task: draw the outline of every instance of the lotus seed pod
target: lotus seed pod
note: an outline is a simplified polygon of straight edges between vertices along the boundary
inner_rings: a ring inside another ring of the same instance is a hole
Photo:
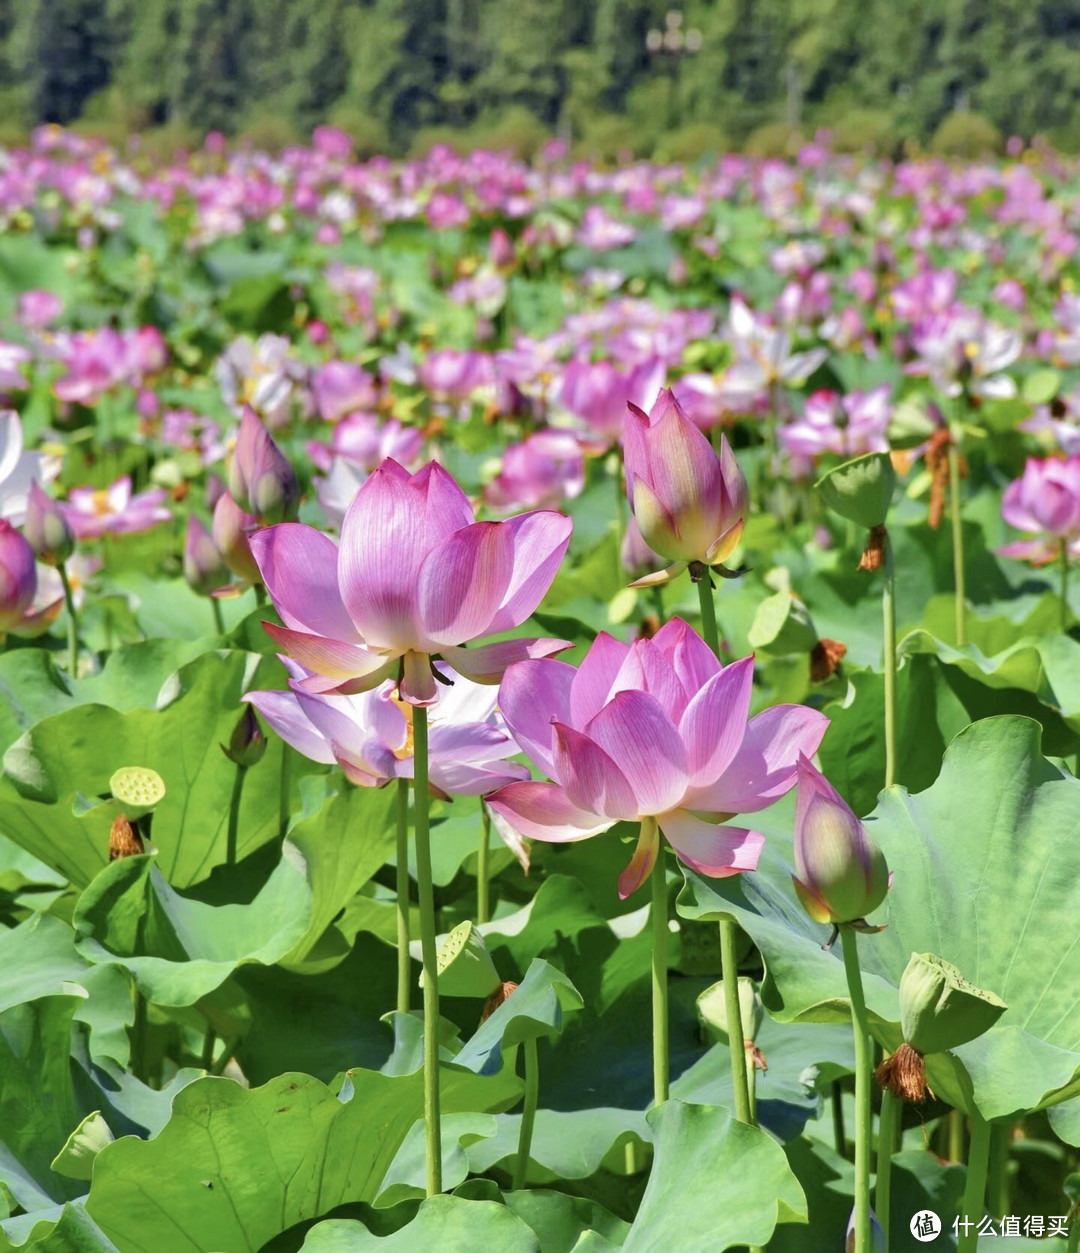
[[[932,954],[913,954],[901,979],[899,992],[902,1031],[906,1042],[921,1054],[951,1051],[988,1031],[1008,1007],[999,997],[968,982],[956,967]]]
[[[726,1039],[728,1034],[724,981],[720,980],[701,993],[696,1000],[698,1017],[709,1037],[721,1036]],[[761,1000],[752,980],[747,977],[738,977],[739,1002],[744,1040],[755,1040],[765,1014]]]
[[[110,778],[109,787],[113,796],[124,804],[129,817],[137,818],[153,810],[166,794],[165,782],[157,772],[147,767],[131,766],[118,769]]]
[[[896,482],[896,476],[888,453],[872,453],[847,462],[830,471],[816,485],[827,506],[841,516],[869,529],[884,526]]]
[[[437,954],[437,975],[440,994],[457,997],[473,997],[486,999],[501,986],[501,982],[482,937],[471,921],[464,921],[453,929],[439,947]]]

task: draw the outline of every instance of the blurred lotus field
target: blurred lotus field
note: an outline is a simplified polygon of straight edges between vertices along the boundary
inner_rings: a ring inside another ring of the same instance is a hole
[[[873,160],[806,143],[791,156],[599,165],[549,139],[529,163],[494,149],[357,160],[350,135],[330,125],[274,154],[215,135],[166,159],[47,125],[0,161],[0,1250],[196,1253],[477,1248],[517,1253],[917,1250],[913,1214],[940,1215],[939,1249],[974,1250],[981,1221],[1005,1247],[1076,1248],[1080,1168],[1080,984],[1075,973],[1080,785],[1080,163],[1016,140],[1003,160]]]

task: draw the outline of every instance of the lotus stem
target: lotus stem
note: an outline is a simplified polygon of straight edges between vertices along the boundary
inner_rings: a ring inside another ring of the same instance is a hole
[[[704,574],[697,582],[702,628],[702,637],[716,656],[720,657],[719,635],[716,617],[713,590],[710,576],[706,567]]]
[[[409,780],[399,777],[397,784],[396,870],[398,967],[396,1011],[407,1014],[410,1010],[411,992],[411,967],[410,952],[408,834]]]
[[[986,1214],[984,1209],[991,1133],[990,1125],[977,1110],[973,1108],[970,1119],[971,1125],[967,1164],[967,1175],[962,1202],[962,1213],[965,1221],[961,1221],[957,1244],[957,1253],[976,1253],[978,1241],[978,1224]]]
[[[515,1191],[520,1190],[524,1187],[532,1140],[538,1101],[539,1072],[537,1039],[533,1037],[523,1041],[525,1091],[512,1186]]]
[[[487,923],[490,918],[490,816],[482,797],[480,802],[481,824],[481,838],[478,852],[477,873],[477,923]]]
[[[264,586],[260,583],[254,583],[254,590],[257,607],[261,608],[266,605],[267,598],[267,594]]]
[[[958,1163],[962,1161],[964,1156],[965,1124],[964,1116],[962,1111],[954,1108],[950,1112],[948,1118],[948,1157],[950,1161]]]
[[[1069,563],[1069,555],[1066,541],[1062,539],[1059,558],[1060,568],[1060,592],[1061,632],[1067,633],[1070,613],[1068,599]]]
[[[291,793],[291,773],[290,766],[291,762],[290,747],[284,743],[279,778],[279,835],[283,838],[287,833],[290,817]]]
[[[726,916],[720,919],[721,966],[734,1097],[734,1112],[737,1120],[747,1124],[753,1124],[746,1065],[753,1064],[747,1055],[739,998],[736,940],[737,925],[734,919]]]
[[[211,1026],[208,1026],[204,1039],[201,1061],[202,1069],[210,1073],[212,1068],[215,1048],[217,1040],[216,1030]]]
[[[844,1122],[843,1099],[843,1091],[839,1080],[834,1080],[830,1086],[830,1100],[832,1116],[834,1147],[838,1155],[842,1157],[846,1156],[846,1132]]]
[[[1068,1231],[1068,1235],[1066,1249],[1066,1253],[1077,1253],[1080,1248],[1080,1215],[1074,1211],[1070,1213]]]
[[[668,948],[668,924],[666,868],[662,845],[657,850],[651,873],[652,973],[652,1025],[653,1049],[654,1104],[658,1106],[667,1101],[669,1096],[669,1029],[667,952]],[[657,839],[656,817],[643,817],[642,821],[643,835],[651,825],[653,840]]]
[[[842,925],[840,929],[845,970],[851,1002],[855,1064],[855,1124],[854,1253],[871,1253],[870,1167],[872,1124],[871,1088],[872,1066],[869,1027],[857,948],[857,933],[850,925]]]
[[[441,1129],[439,1066],[439,999],[437,975],[435,907],[430,848],[428,774],[428,730],[427,711],[424,706],[413,706],[414,750],[414,827],[423,973],[424,1055],[424,1100],[427,1155],[427,1195],[442,1193]]]
[[[895,781],[896,769],[896,648],[895,589],[895,565],[891,539],[886,535],[884,542],[884,585],[882,597],[884,648],[884,701],[885,723],[885,787],[891,787]]]
[[[950,509],[954,572],[955,630],[957,647],[963,647],[966,642],[965,603],[965,576],[961,509],[959,449],[953,438],[948,445],[948,458],[950,489]]]
[[[239,812],[242,793],[247,767],[237,764],[230,802],[228,818],[226,850],[226,865],[231,866],[236,865],[237,859]]]
[[[996,1217],[1004,1217],[1009,1211],[1008,1159],[1011,1134],[1011,1123],[996,1123],[991,1126],[987,1190],[989,1212]]]
[[[57,566],[62,585],[65,605],[68,617],[67,627],[68,631],[69,666],[69,673],[73,679],[77,677],[78,669],[78,618],[69,577],[64,563],[60,562]]]
[[[875,1213],[885,1236],[884,1253],[888,1253],[889,1243],[891,1196],[891,1168],[900,1108],[897,1098],[887,1089],[883,1089],[878,1129],[877,1167],[875,1185]]]
[[[226,631],[220,603],[215,597],[209,597],[210,603],[214,620],[215,630],[218,635],[224,635]]]

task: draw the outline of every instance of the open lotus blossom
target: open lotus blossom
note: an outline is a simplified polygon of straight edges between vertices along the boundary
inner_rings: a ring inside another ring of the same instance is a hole
[[[624,450],[627,494],[644,543],[674,564],[665,570],[637,582],[634,586],[666,582],[693,563],[697,566],[720,566],[735,551],[748,508],[747,483],[724,436],[718,456],[705,436],[686,415],[670,390],[664,389],[648,414],[630,403],[624,429]],[[700,578],[701,570],[691,571]]]
[[[414,704],[433,705],[439,693],[430,658],[438,654],[459,673],[478,682],[497,683],[508,665],[528,657],[544,657],[569,646],[561,640],[519,638],[467,648],[472,641],[516,629],[534,610],[550,585],[568,545],[572,523],[563,514],[533,511],[501,522],[475,522],[472,507],[453,477],[433,461],[413,475],[389,458],[359,488],[344,518],[340,545],[310,526],[283,523],[251,537],[251,549],[269,594],[285,625],[265,627],[283,650],[313,672],[301,685],[309,692],[359,692],[400,674],[401,697]]]
[[[554,507],[581,494],[585,484],[584,457],[580,440],[573,431],[555,428],[546,428],[532,434],[522,443],[511,445],[504,450],[500,474],[484,489],[485,500],[492,509],[502,512],[518,509]]]
[[[395,778],[412,779],[414,770],[412,706],[398,699],[393,681],[386,681],[373,690],[352,695],[305,693],[300,684],[310,673],[286,656],[280,657],[292,677],[290,691],[252,691],[244,696],[286,742],[313,761],[340,764],[346,777],[359,786],[381,786]],[[430,786],[443,795],[484,795],[510,782],[529,777],[526,766],[506,760],[520,751],[496,711],[497,688],[471,683],[442,663],[435,663],[448,688],[430,715],[428,748]]]
[[[57,477],[61,468],[61,457],[44,453],[24,451],[24,442],[21,421],[14,410],[0,410],[0,517],[18,526],[25,520],[31,483],[47,484]]]
[[[608,440],[616,439],[622,434],[627,403],[632,402],[646,409],[652,406],[663,383],[666,366],[659,357],[652,357],[625,373],[607,360],[593,362],[575,357],[563,369],[559,400],[568,411]]]
[[[1046,459],[1028,458],[1022,476],[1007,487],[1002,500],[1002,516],[1007,523],[1019,530],[1039,534],[1037,539],[1015,541],[999,549],[999,554],[1029,561],[1038,566],[1058,558],[1063,549],[1073,558],[1080,557],[1080,452],[1067,458],[1054,457]]]
[[[365,476],[387,457],[391,457],[407,467],[419,458],[424,440],[423,432],[417,428],[403,426],[399,420],[394,418],[384,421],[375,415],[365,412],[355,412],[341,419],[334,427],[329,444],[310,440],[305,446],[314,465],[325,473],[330,471],[336,459],[343,459],[360,469]]]
[[[651,639],[624,644],[601,632],[578,668],[550,659],[523,661],[508,670],[499,691],[500,708],[515,739],[550,780],[511,783],[490,797],[490,806],[523,836],[559,843],[586,839],[621,821],[653,817],[680,859],[705,875],[723,877],[755,868],[765,839],[760,833],[728,822],[734,815],[762,810],[793,787],[799,753],[815,753],[829,722],[822,714],[801,705],[774,705],[747,722],[753,678],[753,657],[723,667],[703,640],[681,619],[673,618]],[[618,884],[624,898],[645,881],[659,850],[655,824],[644,824],[638,847]]]
[[[133,494],[131,480],[125,475],[103,490],[90,487],[72,488],[62,509],[75,537],[80,540],[98,538],[106,534],[124,534],[144,531],[171,518],[171,512],[162,506],[168,495],[167,490],[156,488]]]

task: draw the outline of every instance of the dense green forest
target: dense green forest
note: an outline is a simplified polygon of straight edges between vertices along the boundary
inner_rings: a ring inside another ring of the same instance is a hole
[[[41,120],[80,124],[113,138],[155,126],[179,135],[217,129],[274,144],[330,120],[352,131],[361,148],[403,151],[442,136],[528,148],[553,133],[598,150],[626,147],[642,152],[775,142],[790,132],[829,127],[841,143],[890,149],[903,142],[926,144],[960,117],[979,143],[1010,134],[1044,134],[1064,149],[1080,144],[1080,2],[1076,0],[689,0],[678,10],[654,0],[0,0],[0,121],[6,137]]]

